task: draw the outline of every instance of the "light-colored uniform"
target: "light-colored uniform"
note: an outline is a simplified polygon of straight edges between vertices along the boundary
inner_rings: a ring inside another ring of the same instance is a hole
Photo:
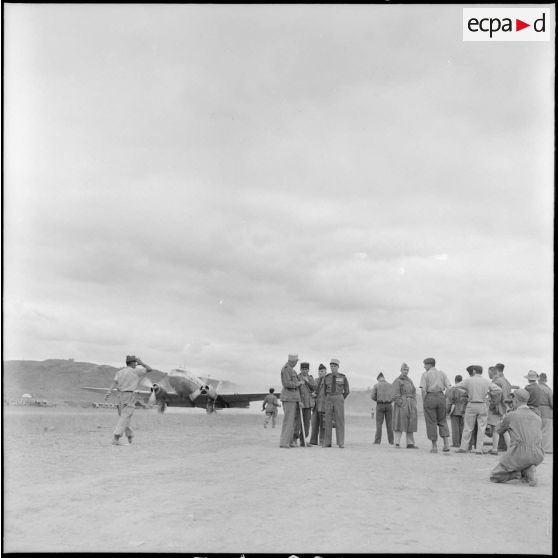
[[[438,440],[437,427],[441,438],[449,437],[449,429],[447,423],[445,390],[450,387],[450,382],[447,376],[444,372],[432,367],[423,373],[421,377],[420,386],[424,394],[423,406],[427,435],[428,439],[434,442]]]
[[[271,419],[272,428],[275,428],[276,424],[276,419],[278,412],[278,408],[280,404],[277,398],[274,393],[269,393],[265,398],[263,402],[263,408],[265,411],[264,427],[267,427]]]
[[[300,422],[298,407],[300,400],[299,381],[296,372],[288,361],[283,367],[281,371],[281,380],[283,388],[281,392],[280,399],[282,403],[284,414],[280,439],[280,447],[290,447],[293,443],[293,437],[295,430]]]
[[[530,467],[540,464],[544,458],[544,453],[542,445],[541,418],[526,405],[521,405],[517,409],[506,414],[498,431],[501,435],[505,432],[510,432],[510,448],[501,458],[496,467],[492,470],[490,478],[491,482],[504,482],[517,478]]]
[[[125,433],[128,438],[133,437],[133,430],[130,423],[135,407],[137,396],[134,392],[138,387],[141,380],[149,371],[142,366],[137,365],[135,368],[128,366],[121,369],[116,372],[114,380],[115,388],[117,389],[118,407],[118,412],[120,416],[113,434],[119,437]]]
[[[467,451],[475,423],[478,425],[477,442],[477,452],[483,452],[483,446],[485,430],[487,425],[488,414],[487,396],[490,390],[501,391],[500,387],[488,379],[478,374],[476,374],[456,384],[456,387],[463,387],[468,393],[468,403],[465,411],[464,424],[464,428],[461,441],[461,449]]]

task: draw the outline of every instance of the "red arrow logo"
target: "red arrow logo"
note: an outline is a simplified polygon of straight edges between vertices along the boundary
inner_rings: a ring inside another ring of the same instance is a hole
[[[516,32],[526,28],[530,26],[531,25],[522,21],[523,20],[516,19]]]

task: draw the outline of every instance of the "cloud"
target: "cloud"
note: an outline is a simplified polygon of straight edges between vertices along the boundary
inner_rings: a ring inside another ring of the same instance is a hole
[[[452,373],[473,358],[486,362],[509,359],[510,369],[549,368],[552,361],[553,243],[553,53],[551,45],[502,51],[490,45],[465,45],[454,27],[455,9],[425,6],[250,6],[12,5],[7,7],[4,218],[5,236],[5,348],[7,359],[32,354],[37,358],[73,357],[94,362],[120,363],[123,355],[134,351],[158,368],[175,367],[184,360],[197,371],[265,383],[276,378],[286,354],[294,349],[317,363],[336,354],[358,382],[368,386],[373,369],[397,370],[404,359],[418,375],[423,356],[434,352]]]

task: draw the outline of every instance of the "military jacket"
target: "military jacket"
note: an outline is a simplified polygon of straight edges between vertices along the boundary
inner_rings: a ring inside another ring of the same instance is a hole
[[[376,384],[374,385],[372,390],[371,397],[372,400],[381,403],[391,403],[394,398],[393,388],[391,383],[389,383],[385,380],[381,380]]]
[[[283,388],[280,395],[281,402],[300,402],[301,398],[299,388],[299,382],[297,374],[292,366],[287,362],[283,367],[281,371],[281,380]]]
[[[342,394],[345,399],[349,394],[349,384],[347,378],[344,374],[340,373],[334,374],[329,372],[324,378],[325,392],[326,396],[331,395]]]
[[[304,383],[299,387],[301,399],[301,408],[312,408],[314,404],[314,401],[311,394],[317,388],[317,383],[311,375],[306,375],[306,379],[301,373],[298,375],[298,379]]]

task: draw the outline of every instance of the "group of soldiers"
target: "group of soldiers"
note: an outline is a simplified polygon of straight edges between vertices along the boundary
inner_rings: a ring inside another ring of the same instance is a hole
[[[436,369],[436,360],[430,357],[423,360],[425,369],[420,380],[427,437],[431,443],[430,453],[438,453],[438,438],[442,439],[442,452],[450,452],[450,433],[447,416],[451,425],[451,445],[457,453],[498,454],[499,449],[506,452],[491,473],[490,480],[494,482],[505,482],[518,477],[532,486],[536,485],[535,467],[543,461],[545,453],[553,453],[553,393],[547,382],[546,374],[530,370],[525,378],[529,381],[523,390],[511,385],[504,374],[504,364],[500,363],[488,368],[488,378],[483,377],[483,366],[471,365],[466,368],[469,377],[456,376],[453,387],[444,371]],[[265,427],[271,419],[274,427],[278,407],[282,404],[284,412],[280,441],[281,448],[318,445],[332,447],[332,429],[335,424],[337,445],[343,449],[345,429],[344,400],[349,394],[349,384],[346,376],[339,371],[339,359],[330,359],[330,374],[322,363],[319,367],[319,376],[316,381],[309,373],[309,364],[302,361],[298,375],[294,368],[298,362],[298,355],[291,354],[281,371],[282,389],[279,402],[272,389],[262,406],[266,413]],[[380,372],[371,393],[372,400],[376,402],[376,428],[374,444],[381,444],[383,424],[385,420],[389,445],[397,448],[418,449],[413,434],[418,431],[417,389],[409,375],[409,365],[402,363],[398,377],[390,384]],[[492,438],[492,448],[486,453],[484,449],[485,434]],[[405,444],[400,442],[405,432]]]
[[[344,401],[350,392],[347,377],[339,371],[340,361],[334,357],[329,361],[330,373],[324,364],[319,364],[317,381],[309,373],[309,363],[301,361],[299,374],[294,369],[299,360],[297,354],[289,354],[287,362],[281,370],[282,389],[280,398],[284,413],[279,446],[283,448],[291,448],[299,446],[315,446],[332,447],[332,430],[335,425],[336,443],[339,448],[344,448],[345,421],[344,412]],[[263,407],[266,412],[265,426],[272,420],[273,427],[278,404],[271,387],[270,393],[264,401]]]
[[[447,375],[436,367],[435,358],[426,358],[423,362],[425,370],[420,381],[427,436],[432,445],[430,452],[438,453],[438,434],[443,442],[442,452],[450,452],[450,434],[447,421],[449,415],[452,433],[452,446],[457,448],[455,453],[466,453],[474,449],[476,454],[483,454],[485,433],[492,437],[492,447],[488,453],[497,456],[499,448],[506,451],[491,474],[490,481],[499,482],[520,478],[532,486],[536,485],[535,467],[543,461],[545,453],[553,453],[553,391],[547,384],[546,374],[531,370],[525,377],[529,382],[524,389],[512,386],[504,375],[504,364],[500,363],[488,368],[488,378],[483,378],[483,368],[479,365],[471,365],[466,368],[468,376],[464,381],[461,375],[455,376],[455,385],[451,386]],[[378,382],[373,388],[371,397],[376,403],[376,431],[374,443],[381,444],[382,428],[385,419],[389,444],[399,448],[402,431],[406,432],[407,448],[416,448],[412,434],[417,431],[416,389],[408,374],[408,366],[403,362],[400,376],[391,384],[385,380],[383,373],[378,374]]]

